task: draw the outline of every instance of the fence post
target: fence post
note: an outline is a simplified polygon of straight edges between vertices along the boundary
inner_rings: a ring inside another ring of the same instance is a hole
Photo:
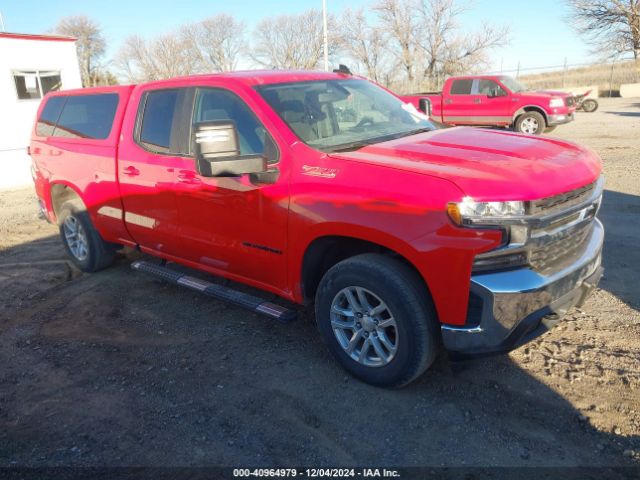
[[[613,97],[612,96],[612,83],[614,71],[615,59],[612,62],[610,77],[609,86],[609,98]]]

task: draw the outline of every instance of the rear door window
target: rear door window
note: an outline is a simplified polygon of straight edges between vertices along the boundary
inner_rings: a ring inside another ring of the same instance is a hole
[[[146,94],[140,126],[139,140],[143,147],[153,152],[162,153],[180,153],[171,151],[172,135],[174,121],[177,116],[177,111],[180,104],[180,89],[171,89],[169,90],[162,90],[152,91]]]
[[[454,80],[452,84],[450,94],[453,95],[470,95],[471,93],[473,83],[473,79],[460,79],[458,80]]]
[[[36,126],[36,134],[39,136],[52,136],[57,122],[67,97],[61,96],[56,96],[48,99],[41,113]]]
[[[114,93],[102,94],[71,96],[67,98],[52,135],[56,137],[94,139],[105,139],[109,137],[118,103],[118,95]]]

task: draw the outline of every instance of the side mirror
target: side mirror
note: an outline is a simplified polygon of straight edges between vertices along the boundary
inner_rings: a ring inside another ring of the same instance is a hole
[[[247,155],[243,156],[240,154],[238,134],[235,122],[228,120],[222,121],[211,121],[198,123],[194,126],[193,139],[197,172],[204,177],[212,177],[235,176],[263,172],[267,170],[267,161],[263,156],[255,155]]]
[[[495,87],[491,89],[487,95],[489,98],[493,98],[497,97],[506,96],[506,92],[502,89],[499,87]]]

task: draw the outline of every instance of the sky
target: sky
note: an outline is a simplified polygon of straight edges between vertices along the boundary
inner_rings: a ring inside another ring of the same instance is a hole
[[[300,13],[310,8],[321,8],[323,0],[152,0],[82,0],[0,0],[0,12],[3,16],[6,31],[21,33],[43,33],[52,28],[60,17],[71,15],[86,15],[101,24],[108,46],[108,56],[115,54],[123,40],[132,33],[148,38],[172,30],[185,23],[194,22],[219,13],[230,13],[246,23],[249,29],[267,16],[282,14]],[[591,49],[570,27],[566,21],[569,13],[564,0],[537,0],[532,2],[501,0],[472,0],[468,11],[460,17],[461,29],[472,31],[484,22],[510,25],[510,45],[493,50],[491,71],[515,72],[519,63],[522,74],[535,67],[561,66],[566,62],[570,65],[596,62],[597,58],[589,54]],[[336,14],[348,7],[355,8],[370,6],[375,0],[327,0],[328,10]]]

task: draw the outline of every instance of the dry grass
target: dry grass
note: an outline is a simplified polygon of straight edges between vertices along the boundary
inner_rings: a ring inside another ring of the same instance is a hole
[[[536,88],[560,88],[565,87],[598,85],[600,90],[600,95],[608,96],[610,89],[613,96],[617,96],[621,84],[640,82],[640,63],[637,68],[632,60],[613,64],[601,64],[577,68],[571,68],[564,71],[555,71],[535,74],[522,75],[518,78],[531,87]]]

